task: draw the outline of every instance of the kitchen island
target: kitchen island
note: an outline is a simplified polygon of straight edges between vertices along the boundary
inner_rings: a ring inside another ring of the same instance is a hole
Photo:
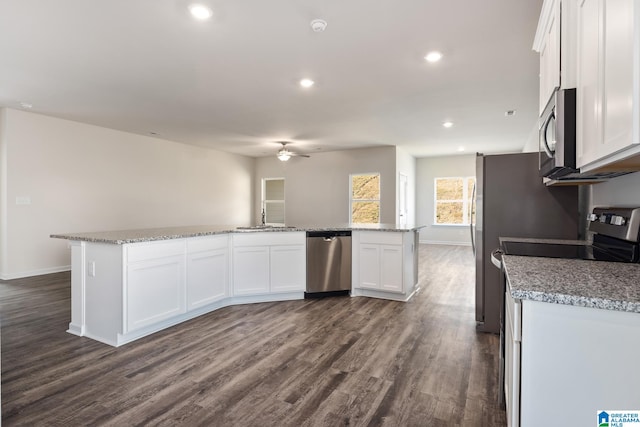
[[[505,391],[509,425],[522,427],[546,424],[551,420],[554,425],[588,425],[594,422],[598,410],[637,409],[640,398],[640,371],[637,366],[640,355],[640,264],[634,264],[600,261],[503,255],[502,260],[506,275],[505,312]]]
[[[342,230],[352,232],[352,296],[364,296],[406,301],[417,291],[417,227],[388,224],[350,224],[340,225],[297,227],[254,227],[198,226],[82,233],[55,234],[50,237],[70,240],[72,273],[71,316],[68,332],[118,346],[220,308],[236,304],[303,299],[306,286],[306,231]]]

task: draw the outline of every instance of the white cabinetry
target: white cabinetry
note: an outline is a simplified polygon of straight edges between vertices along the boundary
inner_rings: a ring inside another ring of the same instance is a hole
[[[270,272],[269,250],[268,246],[241,246],[234,247],[233,258],[234,271],[233,288],[233,295],[244,295],[263,294],[269,292],[269,270]],[[234,241],[234,246],[238,243]]]
[[[593,424],[597,410],[636,408],[640,398],[640,372],[637,368],[637,360],[640,353],[640,313],[634,313],[573,306],[527,300],[515,301],[507,295],[506,320],[513,320],[511,330],[508,321],[505,339],[505,386],[508,422],[510,426],[530,427],[549,424],[580,426]],[[522,326],[520,341],[518,335],[520,321]],[[520,376],[516,367],[520,363]],[[521,303],[521,313],[516,309]]]
[[[640,3],[634,0],[578,0],[578,67],[577,90],[577,165],[583,171],[598,171],[636,169],[640,162],[637,158],[629,159],[640,153]]]
[[[285,292],[304,292],[306,288],[306,235],[302,232],[259,232],[255,233],[233,235],[233,295],[249,295]]]
[[[185,240],[167,242],[156,242],[126,246],[127,260],[125,287],[125,324],[124,333],[129,332],[164,320],[185,312]]]
[[[417,249],[415,243],[415,232],[384,232],[354,231],[352,235],[353,285],[352,295],[360,295],[400,300],[408,300],[416,290],[417,279],[414,267],[417,260]]]
[[[540,55],[539,94],[539,113],[541,114],[556,88],[574,88],[576,83],[575,46],[576,40],[575,29],[576,23],[575,0],[545,0],[541,11],[533,47]]]
[[[306,242],[303,240],[296,245],[291,245],[271,246],[270,251],[270,288],[271,292],[280,292],[305,291],[306,287]]]
[[[505,296],[505,317],[504,322],[505,332],[504,339],[505,351],[504,370],[504,381],[507,421],[508,427],[515,427],[519,426],[520,394],[520,380],[521,320],[521,302],[512,298],[508,290]]]
[[[539,94],[539,113],[541,114],[555,89],[560,87],[560,0],[545,0],[538,28],[539,34],[538,44],[536,48],[540,55]]]
[[[225,298],[229,296],[229,266],[230,262],[229,253],[229,239],[228,235],[200,237],[187,240],[187,310],[193,310]]]

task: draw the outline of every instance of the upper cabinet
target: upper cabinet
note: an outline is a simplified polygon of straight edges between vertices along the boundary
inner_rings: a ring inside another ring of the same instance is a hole
[[[533,49],[540,54],[539,95],[539,113],[541,114],[554,91],[559,88],[575,88],[575,23],[576,19],[574,1],[545,0],[542,9],[534,42]]]
[[[639,136],[640,118],[640,3],[635,0],[577,0],[578,13],[577,76],[577,148],[577,166],[584,172],[597,171],[636,170],[640,169],[640,140]]]

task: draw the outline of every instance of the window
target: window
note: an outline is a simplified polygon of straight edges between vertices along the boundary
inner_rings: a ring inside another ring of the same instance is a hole
[[[350,202],[350,223],[380,223],[380,173],[374,174],[363,174],[351,175]]]
[[[452,177],[450,178],[435,178],[434,183],[434,212],[435,224],[452,225],[468,225],[473,219],[476,214],[472,210],[473,187],[475,183],[475,177]]]
[[[264,217],[264,223],[271,225],[285,225],[285,195],[284,188],[285,182],[284,178],[264,178],[262,181],[262,214]]]

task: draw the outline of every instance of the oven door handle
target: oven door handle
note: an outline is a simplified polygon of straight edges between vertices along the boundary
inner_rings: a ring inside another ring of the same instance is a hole
[[[499,269],[502,269],[502,263],[501,258],[503,254],[502,250],[498,248],[491,253],[491,261],[493,265]]]

